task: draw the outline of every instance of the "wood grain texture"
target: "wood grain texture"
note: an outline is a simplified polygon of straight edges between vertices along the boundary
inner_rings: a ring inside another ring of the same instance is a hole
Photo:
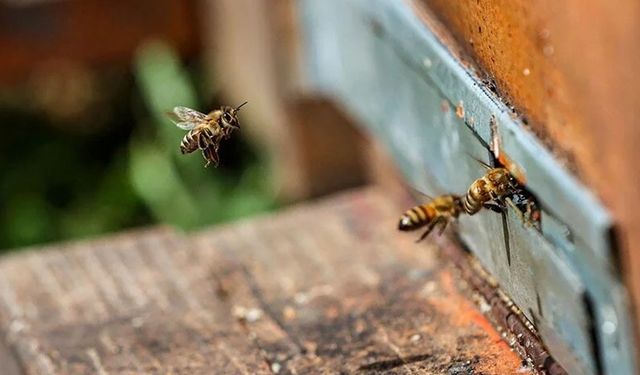
[[[368,189],[289,209],[285,212],[212,229],[187,237],[162,229],[130,233],[95,241],[67,244],[7,257],[0,261],[0,331],[6,332],[5,340],[28,374],[166,374],[352,373],[470,373],[499,374],[518,373],[520,360],[459,288],[465,288],[449,264],[438,257],[434,245],[416,246],[414,236],[395,232],[398,208],[379,191]]]
[[[2,375],[21,375],[22,373],[18,362],[13,353],[6,343],[2,340],[0,340],[0,362],[2,370]]]
[[[516,113],[528,119],[530,126],[609,207],[619,225],[618,240],[621,246],[621,265],[637,307],[640,298],[640,200],[640,169],[636,165],[640,157],[640,129],[637,125],[640,117],[640,80],[637,70],[640,65],[640,3],[631,0],[611,1],[595,0],[529,1],[523,0],[473,1],[421,0],[415,3],[428,6],[456,39],[457,51],[469,65],[473,65],[499,95],[514,106]]]

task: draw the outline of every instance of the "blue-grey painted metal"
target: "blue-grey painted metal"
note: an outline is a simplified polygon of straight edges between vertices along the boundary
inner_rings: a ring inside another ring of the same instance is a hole
[[[462,239],[492,273],[530,320],[535,322],[550,351],[571,374],[596,374],[600,367],[605,374],[633,374],[636,367],[628,297],[617,272],[609,239],[612,218],[590,191],[566,171],[531,133],[527,131],[504,104],[481,84],[475,75],[456,60],[422,21],[417,18],[408,4],[398,0],[301,0],[300,12],[304,33],[307,89],[335,99],[387,147],[409,182],[420,191],[432,195],[448,192],[464,193],[472,181],[483,174],[483,168],[468,155],[486,159],[491,138],[491,120],[496,122],[503,151],[527,174],[527,186],[539,199],[542,205],[543,229],[541,233],[527,223],[516,210],[510,209],[507,218],[509,251],[506,246],[502,216],[491,212],[482,212],[472,217],[462,217],[457,226]],[[464,119],[457,117],[453,108],[461,102],[464,108]]]

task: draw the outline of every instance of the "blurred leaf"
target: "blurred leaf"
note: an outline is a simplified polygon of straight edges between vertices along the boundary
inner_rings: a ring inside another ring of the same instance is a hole
[[[155,147],[149,142],[144,143],[134,141],[130,152],[131,160],[130,168],[133,185],[140,195],[148,204],[156,216],[163,218],[166,222],[185,227],[193,227],[200,222],[199,214],[196,202],[192,199],[175,170],[175,168],[162,149]]]
[[[35,242],[41,238],[43,233],[52,233],[52,223],[48,214],[48,208],[44,202],[36,195],[26,194],[14,197],[7,207],[5,212],[11,225],[8,241],[13,244],[30,243]]]
[[[160,134],[165,145],[171,145],[176,144],[176,140],[184,136],[184,131],[180,130],[165,116],[165,112],[170,111],[177,105],[193,108],[198,108],[197,96],[189,79],[188,73],[183,69],[178,57],[168,45],[159,41],[153,41],[142,45],[136,56],[136,77],[147,106],[149,107],[152,120],[159,125]]]

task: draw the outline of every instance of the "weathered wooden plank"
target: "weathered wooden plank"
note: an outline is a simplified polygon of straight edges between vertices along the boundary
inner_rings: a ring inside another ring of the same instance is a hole
[[[292,208],[284,212],[209,230],[187,237],[163,229],[135,232],[93,241],[75,243],[13,255],[0,261],[0,331],[6,332],[6,342],[28,374],[241,373],[324,373],[355,372],[436,373],[481,372],[487,374],[517,373],[521,361],[458,288],[462,285],[449,265],[438,257],[434,244],[415,246],[413,236],[400,235],[395,230],[398,208],[380,192],[370,189]]]
[[[413,238],[400,237],[395,230],[398,209],[373,191],[365,194],[343,196],[328,202],[299,206],[274,220],[270,217],[198,235],[195,241],[203,257],[219,248],[226,261],[245,267],[233,276],[221,275],[222,284],[228,286],[230,303],[240,305],[246,311],[262,311],[261,319],[245,323],[249,333],[255,335],[272,367],[291,373],[378,371],[441,373],[458,366],[488,373],[508,373],[516,371],[518,366],[497,334],[487,332],[482,326],[484,319],[456,290],[454,277],[438,258],[432,245],[425,247],[415,246]],[[258,322],[266,318],[276,323],[278,330],[268,329]],[[494,356],[501,356],[505,362],[488,360]],[[240,281],[245,276],[250,291]],[[282,338],[273,341],[275,330]]]
[[[5,375],[20,375],[21,371],[17,360],[13,354],[10,349],[3,340],[0,340],[0,364],[2,364],[2,373]]]
[[[12,256],[0,263],[0,306],[1,326],[7,333],[7,340],[17,353],[27,372],[40,374],[127,373],[155,373],[169,371],[208,374],[214,369],[222,369],[224,373],[269,373],[259,353],[227,311],[216,304],[214,283],[208,279],[208,271],[189,259],[189,243],[183,238],[166,230],[153,230],[146,232],[137,232],[95,241],[67,245],[42,251]],[[201,288],[190,289],[197,283]]]

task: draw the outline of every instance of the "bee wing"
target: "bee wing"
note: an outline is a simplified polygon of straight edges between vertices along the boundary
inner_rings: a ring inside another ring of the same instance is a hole
[[[184,121],[186,122],[175,122],[175,125],[180,128],[184,130],[191,130],[195,128],[198,124],[193,122],[188,122]]]
[[[206,115],[203,114],[185,107],[175,107],[173,112],[166,112],[167,117],[178,127],[184,130],[191,130],[197,126],[200,122],[206,121]]]
[[[431,201],[435,199],[431,196],[421,191],[416,187],[414,186],[410,186],[410,188],[412,191],[415,198],[415,195],[419,195],[424,197]]]
[[[166,112],[167,117],[178,127],[181,129],[186,130],[191,130],[199,124],[195,122],[185,121],[180,121],[182,120],[176,116],[173,112]]]
[[[207,115],[192,109],[186,107],[178,106],[173,108],[173,112],[177,117],[179,119],[184,122],[189,122],[198,123],[207,121],[208,118]]]

